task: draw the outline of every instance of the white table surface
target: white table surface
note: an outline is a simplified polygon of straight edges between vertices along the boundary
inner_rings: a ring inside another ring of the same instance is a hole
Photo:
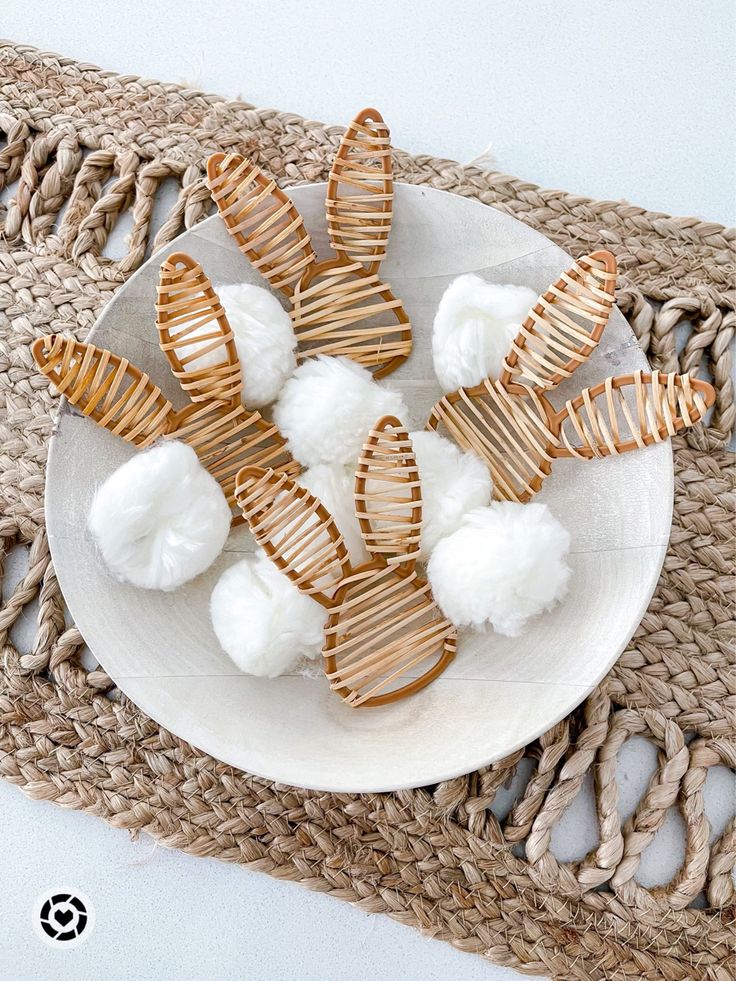
[[[347,122],[363,104],[377,104],[390,123],[396,145],[468,162],[490,148],[496,169],[598,198],[622,198],[655,209],[731,223],[736,220],[731,151],[736,128],[736,99],[732,54],[736,10],[730,0],[657,4],[541,0],[527,9],[495,0],[464,0],[450,4],[377,0],[357,16],[343,3],[288,0],[196,3],[127,1],[123,6],[80,0],[66,4],[4,0],[0,31],[5,36],[122,72],[188,83],[211,91],[333,122]],[[345,981],[402,976],[403,981],[511,981],[520,975],[427,939],[385,917],[371,917],[345,904],[242,869],[160,848],[144,834],[134,841],[95,818],[26,799],[17,789],[0,781],[0,882],[0,976],[22,981],[94,981],[227,979]],[[37,941],[30,922],[33,903],[46,888],[74,886],[90,897],[98,916],[93,934],[76,950],[57,952]],[[597,843],[592,791],[588,784],[553,833],[553,850],[560,859],[578,858]],[[682,862],[683,820],[673,810],[642,861],[638,879],[647,886],[666,881]],[[653,746],[633,738],[620,756],[621,813],[628,816],[643,792],[655,761]],[[722,833],[735,793],[732,775],[719,766],[710,771],[704,792],[713,835]],[[362,18],[371,26],[369,57],[348,52]],[[33,634],[33,608],[12,634],[22,648]],[[5,591],[22,574],[22,554],[9,563]],[[493,810],[502,815],[514,790],[500,793]],[[115,255],[121,241],[114,234],[106,252]]]

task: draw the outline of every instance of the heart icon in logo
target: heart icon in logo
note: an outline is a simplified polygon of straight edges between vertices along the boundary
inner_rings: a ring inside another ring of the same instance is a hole
[[[61,926],[64,926],[70,922],[74,915],[74,911],[67,907],[63,908],[57,908],[54,912],[54,917]]]

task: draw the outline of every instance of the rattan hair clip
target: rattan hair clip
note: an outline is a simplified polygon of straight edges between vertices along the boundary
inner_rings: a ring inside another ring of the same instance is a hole
[[[393,416],[379,420],[365,443],[356,475],[355,504],[364,542],[372,559],[354,568],[333,518],[316,498],[285,475],[258,468],[247,467],[238,474],[237,498],[254,536],[278,568],[329,611],[323,651],[325,671],[330,684],[351,706],[378,706],[407,696],[426,686],[441,673],[456,655],[456,630],[438,609],[426,580],[417,575],[416,566],[421,531],[422,507],[418,470],[408,433]],[[408,673],[424,667],[418,676],[405,680]]]
[[[191,404],[177,411],[145,372],[109,351],[56,334],[37,339],[32,346],[33,356],[40,370],[72,406],[104,428],[143,449],[162,437],[181,440],[193,448],[204,466],[219,483],[231,507],[235,508],[236,474],[245,466],[260,466],[295,475],[299,470],[276,426],[242,404],[241,393],[243,385],[241,366],[228,320],[208,277],[197,262],[184,253],[176,253],[162,261],[156,306],[159,344]],[[239,511],[233,520],[243,522]]]
[[[590,459],[621,454],[659,442],[700,421],[716,397],[712,385],[688,375],[637,372],[609,378],[568,401],[558,413],[545,396],[589,358],[601,338],[613,306],[617,263],[611,252],[599,251],[580,259],[541,296],[522,325],[506,357],[500,380],[488,378],[478,385],[447,394],[434,405],[426,428],[444,428],[461,446],[473,450],[486,461],[493,477],[496,498],[520,502],[529,501],[540,489],[556,458]]]
[[[369,368],[377,378],[387,375],[407,358],[411,349],[411,325],[401,303],[377,274],[385,254],[392,221],[393,179],[389,129],[376,109],[364,109],[353,121],[342,140],[331,169],[326,198],[327,226],[335,257],[318,263],[302,218],[287,195],[249,159],[236,154],[217,153],[208,159],[208,185],[226,226],[241,251],[272,286],[282,291],[290,301],[292,318],[302,358],[317,354],[346,356]]]

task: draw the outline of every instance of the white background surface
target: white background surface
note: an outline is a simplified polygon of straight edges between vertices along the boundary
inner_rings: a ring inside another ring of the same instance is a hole
[[[690,214],[730,224],[736,220],[732,165],[736,112],[733,61],[735,7],[731,1],[646,3],[622,0],[513,3],[375,0],[370,6],[285,0],[210,3],[77,0],[68,3],[3,0],[0,35],[119,71],[191,84],[221,94],[331,122],[347,122],[363,104],[376,104],[390,123],[396,146],[467,161],[491,147],[495,168],[541,184],[601,198],[620,198],[675,214]],[[136,843],[92,817],[27,800],[15,788],[0,782],[1,843],[0,858],[0,977],[26,981],[94,981],[228,979],[344,981],[401,977],[403,981],[510,981],[519,975],[426,939],[384,917],[369,917],[344,904],[241,869],[164,850],[143,835]],[[38,894],[55,886],[77,887],[89,896],[98,912],[94,935],[75,951],[55,953],[36,940],[29,915]],[[553,834],[553,850],[562,859],[580,856],[597,843],[591,792],[587,786]],[[644,858],[638,879],[647,885],[666,881],[683,859],[682,821],[674,811]],[[655,760],[650,744],[633,739],[620,758],[621,812],[628,815],[643,792]],[[714,834],[719,834],[732,807],[734,788],[727,772],[718,767],[707,777],[706,796]],[[502,814],[511,794],[503,792],[493,808]],[[26,635],[33,631],[33,611],[27,610]]]
[[[108,0],[2,0],[0,35],[118,71],[179,82],[323,121],[346,124],[361,106],[375,104],[390,124],[395,145],[467,162],[490,146],[500,170],[542,185],[603,199],[622,198],[649,208],[733,224],[736,220],[733,162],[736,109],[734,57],[736,6],[731,0],[658,0],[537,0],[526,5],[499,0],[377,0],[361,5],[331,0],[174,0],[112,2]]]

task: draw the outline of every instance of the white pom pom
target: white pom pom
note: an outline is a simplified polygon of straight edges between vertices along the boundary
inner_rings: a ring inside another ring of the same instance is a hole
[[[273,414],[276,424],[288,442],[292,454],[305,468],[322,463],[337,463],[354,466],[369,431],[380,417],[390,414],[405,420],[408,411],[399,393],[375,382],[369,371],[347,358],[319,356],[304,361],[285,384]]]
[[[354,494],[355,476],[353,472],[339,464],[318,464],[302,472],[296,481],[319,499],[335,520],[338,530],[342,533],[352,564],[356,566],[370,559],[362,538],[356,513]]]
[[[539,297],[534,291],[523,286],[491,284],[474,274],[464,274],[454,280],[442,296],[434,321],[432,342],[435,372],[445,391],[478,384],[487,377],[498,378],[502,372],[502,363],[521,324]]]
[[[245,673],[259,676],[274,677],[288,671],[302,657],[315,657],[323,646],[323,628],[328,612],[309,596],[303,593],[261,552],[236,564],[224,572],[212,592],[210,606],[212,624],[221,646],[239,668]]]
[[[570,541],[570,535],[542,503],[523,504],[498,502],[468,513],[459,530],[437,544],[428,565],[428,576],[434,596],[445,615],[458,626],[471,626],[480,630],[490,624],[500,635],[517,636],[530,618],[553,607],[566,593],[571,571],[565,561]]]
[[[278,396],[285,382],[296,367],[295,351],[297,344],[291,319],[279,302],[268,290],[248,283],[216,286],[216,291],[220,299],[233,333],[243,375],[242,401],[250,408],[258,408],[272,403]],[[201,356],[189,364],[190,369],[197,370],[225,362],[224,349],[220,347]],[[208,341],[186,347],[186,354],[190,355],[212,343]],[[191,333],[191,337],[212,332],[212,324],[206,324]]]
[[[492,495],[492,481],[488,469],[481,459],[473,453],[461,450],[456,444],[432,431],[419,431],[410,434],[420,476],[423,507],[422,512],[423,519],[421,543],[422,552],[426,557],[440,540],[455,531],[460,525],[465,514],[474,509],[488,504]]]
[[[101,486],[94,497],[88,518],[88,526],[97,543],[105,563],[116,578],[146,589],[173,590],[206,570],[220,553],[229,534],[231,512],[221,488],[201,464],[192,448],[178,441],[166,441],[151,449],[138,454],[115,471]]]

